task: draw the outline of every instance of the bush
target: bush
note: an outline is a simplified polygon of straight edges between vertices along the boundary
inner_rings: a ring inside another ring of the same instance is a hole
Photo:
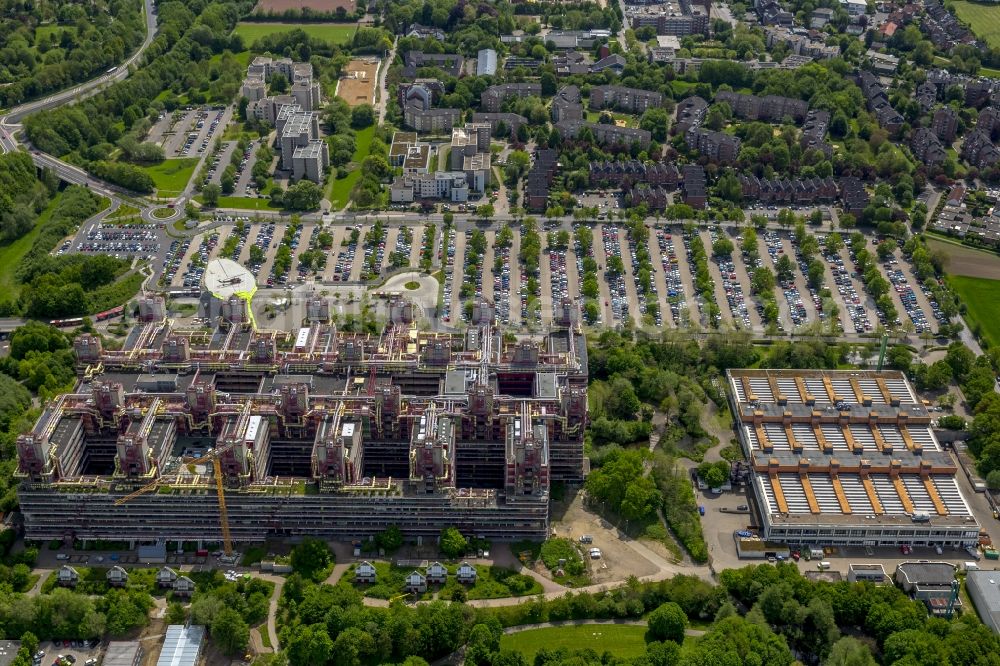
[[[573,542],[564,538],[556,538],[545,541],[541,548],[541,558],[546,567],[553,572],[560,568],[560,560],[566,560],[562,568],[570,576],[582,574],[585,568],[583,561]]]
[[[663,512],[668,525],[695,562],[703,563],[708,561],[707,545],[704,539],[696,500],[692,487],[685,473],[676,471],[673,460],[664,456],[658,459],[653,471],[653,476],[663,496]]]

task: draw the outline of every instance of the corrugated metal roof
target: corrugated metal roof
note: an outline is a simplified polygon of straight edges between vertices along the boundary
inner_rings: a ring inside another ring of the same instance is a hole
[[[205,632],[205,627],[196,625],[189,626],[179,625],[171,625],[167,629],[163,647],[156,666],[195,666],[200,652]]]
[[[104,659],[102,662],[103,666],[134,666],[138,661],[141,651],[141,647],[139,641],[113,641],[109,643]]]

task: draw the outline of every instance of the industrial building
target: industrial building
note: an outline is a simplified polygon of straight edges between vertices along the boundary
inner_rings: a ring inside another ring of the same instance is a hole
[[[971,570],[966,573],[966,589],[978,614],[981,621],[996,633],[1000,633],[1000,575],[997,571]]]
[[[978,542],[979,527],[957,483],[957,465],[941,448],[931,428],[931,416],[904,375],[897,371],[731,370],[727,373],[731,405],[741,445],[751,465],[751,483],[761,516],[761,535],[765,540],[800,545],[836,545],[881,546],[918,545],[967,546]]]
[[[19,497],[27,539],[128,539],[134,543],[165,541],[257,541],[282,537],[365,538],[396,524],[409,536],[434,537],[447,525],[491,539],[543,538],[548,534],[549,481],[581,482],[584,472],[583,441],[587,418],[587,355],[575,302],[563,301],[552,330],[542,336],[511,338],[495,325],[495,309],[489,301],[477,301],[465,333],[445,334],[421,331],[414,322],[414,306],[401,298],[388,303],[389,323],[379,335],[343,332],[330,322],[331,303],[322,297],[311,297],[300,330],[257,330],[243,300],[234,297],[221,303],[222,318],[212,328],[178,327],[164,317],[163,299],[141,299],[139,323],[119,350],[104,350],[98,337],[84,334],[74,341],[80,379],[75,391],[52,400],[31,430],[17,438]]]
[[[169,625],[167,629],[161,651],[156,666],[196,666],[201,656],[205,637],[205,627],[198,625]]]

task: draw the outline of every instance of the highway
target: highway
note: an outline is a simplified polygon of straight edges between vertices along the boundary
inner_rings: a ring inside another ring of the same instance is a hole
[[[4,152],[16,151],[21,143],[17,134],[21,128],[20,121],[26,116],[36,112],[88,97],[98,92],[108,85],[124,80],[130,75],[132,66],[136,65],[155,37],[158,29],[154,0],[144,0],[146,24],[146,36],[142,44],[130,58],[125,61],[112,72],[103,74],[91,80],[58,92],[46,97],[23,104],[7,111],[0,119],[0,148]],[[64,162],[55,157],[33,150],[32,158],[37,167],[51,169],[62,179],[70,183],[89,186],[95,192],[113,198],[126,193],[124,190],[96,180],[80,169]]]

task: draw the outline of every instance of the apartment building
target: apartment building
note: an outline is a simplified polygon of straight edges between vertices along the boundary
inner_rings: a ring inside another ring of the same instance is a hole
[[[592,87],[590,94],[590,108],[595,109],[613,108],[618,110],[641,115],[647,108],[661,107],[663,103],[663,97],[660,93],[621,86],[604,85]]]

